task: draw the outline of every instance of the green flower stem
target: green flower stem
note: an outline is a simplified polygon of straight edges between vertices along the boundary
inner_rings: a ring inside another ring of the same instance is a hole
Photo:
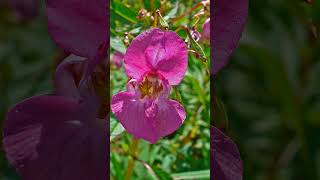
[[[138,149],[139,139],[137,139],[133,137],[133,142],[132,140],[131,149],[130,147],[131,151],[132,149],[130,159],[128,163],[127,172],[126,170],[125,180],[130,180],[132,175],[135,162],[134,156],[135,157],[137,157],[138,151]]]
[[[178,89],[177,90],[177,86],[173,86],[173,88],[175,95],[176,99],[181,103],[182,103],[182,101],[180,93]]]
[[[187,15],[188,15],[198,8],[199,7],[203,5],[202,2],[200,2],[198,3],[190,9],[190,10],[183,14],[175,18],[170,22],[173,23],[179,20]]]

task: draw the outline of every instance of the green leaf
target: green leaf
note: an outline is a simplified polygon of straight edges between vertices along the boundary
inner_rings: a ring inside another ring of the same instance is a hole
[[[179,3],[179,1],[178,1],[175,3],[175,7],[169,11],[165,17],[164,18],[165,20],[169,20],[170,18],[174,18],[176,15],[178,11]]]
[[[160,12],[160,10],[157,10],[156,12],[158,16],[159,20],[161,26],[165,28],[169,28],[169,25],[166,21],[162,16]]]
[[[203,179],[210,179],[210,170],[200,170],[202,171],[197,171],[187,172],[172,174],[173,179],[175,180],[179,180],[194,179],[198,179],[196,180]]]
[[[144,5],[147,10],[151,10],[151,7],[150,2],[152,1],[148,0],[144,0]],[[154,0],[154,8],[153,6],[154,10],[160,8],[161,5],[160,0]]]
[[[130,8],[129,8],[123,4],[119,2],[115,1],[114,0],[111,4],[110,9],[110,11],[114,11],[116,15],[121,17],[126,20],[132,23],[136,23],[137,21],[136,16],[137,14]]]
[[[152,166],[152,168],[154,172],[158,178],[160,180],[171,180],[173,179],[172,176],[161,168],[156,166]]]
[[[118,51],[123,54],[125,54],[126,50],[126,48],[124,44],[119,38],[115,38],[111,37],[110,41],[110,45],[114,50]]]
[[[206,55],[202,48],[193,38],[190,32],[190,30],[186,29],[186,31],[188,35],[188,37],[190,41],[192,48],[192,49],[198,53],[200,57],[200,59],[206,62]]]
[[[123,127],[116,119],[111,117],[110,120],[110,141],[111,141],[118,136],[124,132],[126,130]]]

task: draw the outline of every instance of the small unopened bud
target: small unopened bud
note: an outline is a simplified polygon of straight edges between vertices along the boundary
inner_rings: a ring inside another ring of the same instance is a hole
[[[146,9],[140,9],[138,13],[137,18],[139,20],[144,19],[147,15],[148,13]]]
[[[123,42],[124,42],[124,44],[128,46],[129,44],[129,34],[130,33],[126,32],[124,34],[125,37],[123,38],[125,38]]]
[[[169,29],[169,25],[164,18],[163,18],[159,9],[157,9],[156,12],[157,16],[158,15],[160,22],[161,26],[165,28],[166,30]]]

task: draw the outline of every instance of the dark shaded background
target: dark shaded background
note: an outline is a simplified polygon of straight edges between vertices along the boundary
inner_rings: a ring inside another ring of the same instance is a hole
[[[217,126],[223,128],[235,141],[239,147],[244,163],[244,180],[313,180],[320,179],[320,65],[320,43],[319,39],[320,1],[318,0],[308,3],[302,0],[250,0],[249,18],[247,26],[238,49],[231,59],[231,63],[216,77],[216,89],[221,107],[221,114]]]
[[[54,59],[60,54],[56,49],[48,34],[46,18],[44,11],[44,1],[39,4],[39,8],[34,8],[34,4],[25,5],[25,8],[21,8],[22,11],[17,11],[6,3],[6,0],[0,0],[0,125],[1,143],[2,141],[2,128],[5,116],[8,109],[10,107],[24,99],[35,95],[46,94],[52,92],[52,74],[54,71]],[[9,165],[2,148],[0,148],[0,180],[4,179],[8,180],[15,179],[20,179],[16,174],[15,170]],[[7,2],[13,2],[12,0]]]
[[[250,0],[250,15],[247,27],[239,47],[228,66],[221,72],[215,80],[219,103],[224,104],[223,113],[227,112],[219,118],[218,127],[222,127],[235,141],[238,145],[244,162],[244,180],[252,180],[291,180],[300,179],[313,180],[320,179],[320,56],[320,43],[319,39],[320,19],[320,0],[315,0],[309,4],[301,0]],[[43,2],[40,6],[39,16],[29,21],[21,18],[1,0],[0,5],[0,125],[2,126],[7,109],[16,103],[33,95],[48,93],[52,90],[51,78],[54,67],[54,57],[60,56],[48,35]],[[1,148],[0,150],[0,179],[19,179],[14,170],[9,165]]]

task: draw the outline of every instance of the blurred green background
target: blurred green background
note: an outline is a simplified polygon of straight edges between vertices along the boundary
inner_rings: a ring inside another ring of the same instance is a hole
[[[134,164],[133,173],[130,179],[209,179],[210,165],[210,133],[209,129],[210,119],[210,80],[208,71],[209,67],[209,63],[202,63],[200,59],[195,58],[190,52],[188,59],[189,66],[187,72],[183,81],[176,87],[176,91],[172,87],[170,98],[180,101],[184,107],[187,113],[187,117],[182,126],[174,133],[161,139],[155,144],[152,145],[143,140],[139,140],[138,153],[137,158],[132,158],[132,136],[126,133],[116,119],[112,113],[111,117],[111,159],[110,163],[111,167],[110,179],[125,179],[128,169],[129,162],[134,159]],[[128,37],[129,43],[135,37],[145,30],[151,28],[154,24],[151,18],[156,9],[160,9],[162,15],[169,23],[169,30],[174,31],[183,25],[192,26],[195,21],[194,15],[202,9],[201,7],[184,18],[173,23],[172,20],[190,9],[201,1],[190,1],[186,0],[182,1],[168,0],[162,1],[154,0],[152,6],[152,1],[146,0],[127,0],[115,1],[111,1],[110,13],[111,49],[111,60],[115,51],[125,53],[127,47],[124,42],[126,39],[125,32],[129,33]],[[126,90],[126,84],[128,80],[123,68],[117,69],[112,64],[110,76],[111,88],[112,95]],[[209,59],[210,56],[210,48],[208,44],[200,43]],[[203,24],[207,17],[203,16],[196,27],[201,33]],[[187,36],[185,31],[181,30],[177,32],[184,41]]]
[[[225,110],[221,110],[221,114],[217,126],[222,128],[234,139],[238,146],[244,163],[244,180],[315,180],[320,179],[320,46],[319,36],[320,23],[320,0],[315,0],[310,3],[302,0],[266,0],[262,1],[250,0],[249,18],[247,26],[238,49],[231,59],[231,63],[214,79],[219,103],[224,105]]]

